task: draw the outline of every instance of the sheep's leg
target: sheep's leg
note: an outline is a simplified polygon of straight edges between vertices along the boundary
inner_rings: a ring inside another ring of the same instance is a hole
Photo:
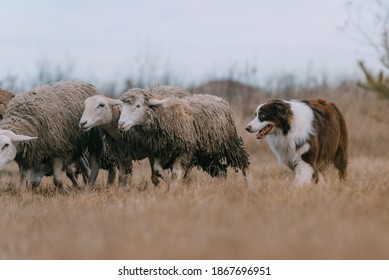
[[[119,186],[122,187],[130,186],[132,173],[132,161],[126,161],[121,159],[117,162],[119,162]]]
[[[169,190],[171,186],[172,187],[175,189],[177,189],[178,188],[180,184],[184,173],[184,169],[182,166],[182,164],[181,159],[177,159],[173,164],[171,172],[171,181],[169,185],[168,183],[168,188]]]
[[[117,168],[114,166],[112,167],[108,170],[108,173],[107,184],[110,185],[114,184],[116,177],[117,172]]]
[[[223,178],[226,179],[227,177],[227,166],[222,164],[220,161],[214,161],[206,169],[209,174],[213,177]]]
[[[28,169],[24,166],[23,165],[19,165],[20,182],[20,188],[24,189],[28,186],[27,185]]]
[[[190,182],[191,180],[191,175],[190,177],[191,173],[191,170],[193,169],[186,169],[183,177],[183,182],[186,184]]]
[[[83,179],[84,185],[85,186],[89,185],[89,181],[90,173],[89,171],[89,175],[85,174],[82,172],[81,174]]]
[[[81,189],[81,186],[78,180],[77,179],[74,165],[72,164],[66,167],[66,174],[67,176],[71,181],[73,185],[73,187],[75,187],[79,189]]]
[[[89,159],[90,176],[89,181],[89,185],[90,187],[94,187],[96,182],[100,167],[95,154],[90,154]]]
[[[156,159],[158,158],[154,159],[153,168],[155,175],[156,173],[157,178],[159,177],[163,179],[166,183],[170,184],[170,181],[168,177],[164,171],[164,170],[159,160],[160,159]]]
[[[89,165],[88,161],[84,155],[82,155],[77,162],[77,164],[80,169],[84,184],[84,185],[88,185],[89,179],[91,176],[91,170],[89,169]]]
[[[152,157],[148,157],[150,165],[151,171],[151,180],[154,185],[154,186],[158,186],[159,184],[159,177],[157,172],[155,171],[154,167],[155,161],[154,163],[154,158]]]
[[[62,174],[63,164],[63,160],[59,158],[54,158],[53,161],[53,181],[55,186],[62,192],[67,192],[64,186],[63,181]]]

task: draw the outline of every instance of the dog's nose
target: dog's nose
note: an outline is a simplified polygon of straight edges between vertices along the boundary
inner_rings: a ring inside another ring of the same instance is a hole
[[[251,132],[252,128],[251,125],[248,125],[245,129],[247,130],[245,131]]]

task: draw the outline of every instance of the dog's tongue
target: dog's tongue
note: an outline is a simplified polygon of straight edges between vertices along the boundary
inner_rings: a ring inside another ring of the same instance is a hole
[[[257,139],[262,139],[269,133],[272,128],[272,125],[268,124],[270,125],[268,125],[264,128],[258,132],[257,137]]]
[[[262,139],[266,136],[266,132],[263,130],[262,130],[258,132],[257,135],[257,139]]]

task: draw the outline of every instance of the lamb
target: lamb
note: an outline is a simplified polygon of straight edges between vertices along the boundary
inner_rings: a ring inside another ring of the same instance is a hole
[[[73,187],[80,189],[82,189],[77,178],[81,173],[83,179],[84,185],[88,185],[93,186],[97,178],[98,172],[98,168],[103,169],[108,171],[107,185],[112,185],[115,181],[117,170],[117,164],[115,159],[111,156],[111,151],[107,149],[107,143],[103,139],[103,149],[101,153],[96,157],[95,155],[91,156],[88,151],[81,156],[77,161],[67,166],[63,166],[63,171],[66,171],[66,174],[73,184]],[[39,186],[41,181],[44,176],[53,176],[53,161],[50,159],[33,166],[29,171],[29,181],[31,182],[33,189]],[[89,166],[89,162],[93,162],[97,161],[97,165],[92,172]]]
[[[82,105],[85,99],[98,93],[94,86],[80,81],[62,81],[56,83],[39,86],[11,100],[0,126],[0,170],[10,161],[15,160],[19,166],[21,186],[25,186],[28,171],[41,163],[52,161],[53,177],[54,184],[61,190],[65,190],[62,178],[62,169],[77,161],[87,149],[92,155],[100,154],[102,145],[100,132],[96,129],[92,130],[88,133],[83,133],[77,126],[78,121],[82,114]],[[90,162],[91,170],[98,170],[97,162]]]
[[[246,179],[246,171],[249,165],[248,155],[243,146],[243,140],[237,134],[232,111],[228,103],[219,97],[205,94],[198,94],[180,98],[172,98],[158,99],[151,93],[141,89],[131,89],[121,96],[123,107],[118,124],[119,130],[126,131],[134,128],[143,134],[142,144],[154,157],[159,159],[155,167],[160,177],[167,178],[164,169],[171,168],[172,172],[171,176],[172,181],[168,183],[168,188],[171,183],[178,184],[181,180],[194,165],[207,172],[212,176],[226,176],[226,167],[232,167],[236,171],[240,168]]]
[[[0,89],[0,120],[2,119],[6,111],[8,103],[15,97],[15,94],[12,93],[3,89]]]
[[[154,159],[142,145],[143,140],[141,135],[135,128],[125,133],[120,133],[118,129],[118,122],[120,114],[120,105],[123,103],[119,100],[113,99],[100,95],[88,97],[85,101],[85,109],[79,124],[80,128],[87,132],[94,127],[99,126],[106,134],[107,141],[111,144],[111,149],[113,150],[119,164],[119,185],[124,186],[129,185],[132,173],[132,160],[141,160],[148,157],[151,167],[151,179],[154,185],[158,185],[159,181],[158,176],[153,168],[154,164]],[[186,89],[164,86],[156,86],[144,91],[149,91],[160,98],[171,96],[182,97],[192,95]]]
[[[91,174],[91,171],[89,167],[89,163],[87,158],[83,154],[77,162],[73,163],[68,166],[63,166],[63,170],[66,171],[66,175],[71,181],[75,187],[80,187],[77,177],[80,173],[83,176],[84,184],[87,184]],[[46,176],[53,176],[53,164],[52,160],[48,160],[47,162],[43,162],[36,165],[29,170],[29,180],[31,183],[33,188],[37,188],[40,184],[43,177]]]

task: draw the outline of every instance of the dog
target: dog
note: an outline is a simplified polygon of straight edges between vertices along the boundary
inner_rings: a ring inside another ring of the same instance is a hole
[[[322,171],[331,164],[337,169],[340,179],[345,179],[347,174],[348,154],[347,155],[348,143],[348,136],[346,124],[343,116],[334,103],[330,103],[322,99],[308,100],[292,100],[288,101],[277,99],[272,99],[258,106],[255,112],[255,118],[247,125],[246,130],[251,133],[257,132],[256,139],[266,139],[272,151],[275,155],[280,163],[284,164],[295,172],[295,185],[300,186],[306,185],[312,182],[318,183]]]

